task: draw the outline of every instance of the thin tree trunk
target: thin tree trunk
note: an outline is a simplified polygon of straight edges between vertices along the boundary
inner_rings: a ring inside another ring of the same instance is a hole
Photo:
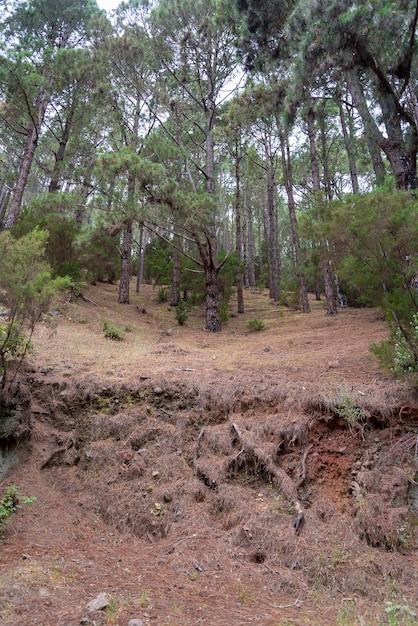
[[[326,315],[332,316],[337,315],[337,308],[336,299],[334,293],[333,282],[332,278],[331,265],[330,261],[327,259],[323,261],[322,267],[322,271],[324,283],[324,288],[326,303]]]
[[[50,194],[59,190],[61,173],[62,175],[61,167],[64,160],[66,150],[70,135],[71,128],[74,114],[74,107],[72,107],[66,120],[56,156],[52,175],[49,187]]]
[[[339,108],[340,120],[341,126],[343,133],[344,142],[348,158],[351,181],[352,186],[352,190],[354,194],[358,194],[359,190],[358,171],[353,149],[352,140],[348,130],[345,115],[344,109],[341,101],[339,101]]]
[[[309,313],[310,309],[306,278],[302,266],[300,243],[296,213],[296,207],[293,192],[293,187],[292,166],[290,156],[290,151],[288,139],[281,134],[280,140],[281,144],[282,163],[284,183],[288,200],[288,207],[291,231],[293,257],[295,270],[299,285],[299,296],[301,309],[303,313]]]
[[[240,165],[241,159],[240,154],[238,138],[235,147],[235,171],[236,185],[235,206],[236,228],[236,245],[237,267],[236,276],[237,298],[237,312],[240,314],[244,313],[243,282],[242,257],[242,245],[243,235],[241,221],[242,204],[241,199],[241,186]]]
[[[333,290],[333,284],[327,242],[322,240],[320,243],[322,256],[322,266],[321,266],[324,285],[324,290],[326,302],[326,311],[327,315],[337,315],[337,308]],[[310,108],[307,119],[308,121],[308,132],[310,147],[310,156],[312,172],[313,186],[314,193],[320,192],[320,180],[316,146],[315,126],[314,119],[314,113],[312,108]]]
[[[144,223],[140,221],[139,230],[139,236],[137,254],[138,260],[138,264],[136,282],[136,293],[140,293],[140,287],[143,281],[144,263],[145,254],[144,235]]]
[[[171,295],[171,299],[170,306],[177,306],[180,301],[180,281],[181,277],[180,268],[180,256],[179,251],[175,248],[173,255],[173,269],[172,276]]]
[[[248,269],[248,287],[254,288],[256,284],[255,273],[255,245],[254,236],[253,219],[253,215],[251,207],[247,205],[247,237],[248,263],[247,261]]]
[[[279,299],[279,269],[278,246],[277,226],[275,204],[275,190],[274,171],[270,156],[266,151],[266,165],[267,199],[267,206],[268,228],[269,237],[268,242],[268,252],[270,263],[270,272],[271,280],[269,286],[270,292],[270,296],[276,303]]]

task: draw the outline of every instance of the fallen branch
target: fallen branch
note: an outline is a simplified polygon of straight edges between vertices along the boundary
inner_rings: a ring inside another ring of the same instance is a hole
[[[98,304],[92,300],[88,298],[83,294],[81,292],[80,296],[83,300],[94,305],[94,306],[98,306]]]

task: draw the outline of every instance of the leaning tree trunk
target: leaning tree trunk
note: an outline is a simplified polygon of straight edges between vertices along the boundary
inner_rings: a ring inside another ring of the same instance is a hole
[[[386,169],[381,154],[381,149],[378,145],[383,141],[383,136],[378,128],[374,119],[369,110],[366,98],[364,94],[363,87],[355,69],[351,69],[346,72],[346,77],[347,85],[349,90],[355,107],[360,115],[363,124],[365,136],[371,158],[375,178],[378,185],[382,184],[386,175]]]
[[[19,214],[22,202],[24,192],[28,179],[38,141],[38,131],[34,123],[32,124],[28,133],[24,150],[19,170],[19,174],[13,194],[5,224],[5,229],[10,229],[16,224]]]
[[[119,285],[119,304],[129,304],[129,291],[131,275],[131,261],[132,237],[133,219],[128,219],[123,232],[123,240],[121,256],[121,273]]]
[[[36,117],[29,126],[22,158],[20,165],[18,178],[17,180],[5,225],[5,229],[11,228],[16,224],[20,211],[24,194],[35,153],[38,143],[40,130],[44,120],[48,104],[48,101],[43,90],[37,99]]]

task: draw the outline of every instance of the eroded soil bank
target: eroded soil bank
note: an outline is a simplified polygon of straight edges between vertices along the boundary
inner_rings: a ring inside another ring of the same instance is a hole
[[[118,346],[101,338],[100,320],[117,314],[109,304],[111,286],[89,291],[89,300],[66,307],[54,333],[41,327],[36,338],[37,356],[26,372],[22,385],[30,396],[30,438],[23,436],[11,443],[18,462],[1,485],[18,484],[21,494],[38,498],[31,506],[21,508],[6,527],[0,562],[1,624],[16,625],[130,624],[193,625],[260,625],[413,624],[418,605],[417,534],[417,488],[418,410],[413,393],[382,374],[368,356],[367,345],[384,337],[384,324],[377,311],[344,311],[337,320],[327,320],[319,308],[310,316],[275,309],[256,292],[246,315],[266,319],[266,331],[256,336],[245,331],[246,317],[232,318],[221,336],[204,333],[201,316],[188,320],[188,328],[173,328],[172,313],[155,301],[152,292],[116,312],[130,330],[125,343]],[[107,605],[91,613],[86,606],[104,592]]]

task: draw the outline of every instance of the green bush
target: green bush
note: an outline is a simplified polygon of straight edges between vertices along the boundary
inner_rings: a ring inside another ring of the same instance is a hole
[[[19,488],[15,485],[10,485],[3,496],[0,501],[0,533],[3,531],[4,527],[8,522],[12,514],[23,505],[28,505],[34,502],[37,498],[33,497],[19,496]]]
[[[185,303],[181,300],[175,309],[175,313],[176,319],[179,325],[184,325],[188,317]]]
[[[230,317],[229,312],[228,302],[222,302],[220,308],[220,316],[222,323],[226,323],[228,322]]]
[[[112,323],[108,320],[103,320],[103,332],[106,338],[117,341],[124,341],[124,332],[120,329],[119,329]]]
[[[254,318],[256,319],[249,320],[247,325],[250,332],[255,332],[264,330],[265,326],[264,322],[261,320]]]
[[[52,279],[50,266],[44,261],[45,249],[48,238],[48,232],[37,229],[15,240],[9,232],[0,233],[0,291],[2,304],[7,311],[7,318],[0,328],[0,360],[1,388],[5,388],[10,364],[13,359],[18,360],[15,369],[16,374],[25,357],[32,348],[31,340],[35,328],[45,313],[49,311],[58,292],[68,290],[71,285],[71,281],[68,277]]]
[[[161,287],[158,292],[157,299],[160,304],[168,301],[168,289],[164,287]]]

